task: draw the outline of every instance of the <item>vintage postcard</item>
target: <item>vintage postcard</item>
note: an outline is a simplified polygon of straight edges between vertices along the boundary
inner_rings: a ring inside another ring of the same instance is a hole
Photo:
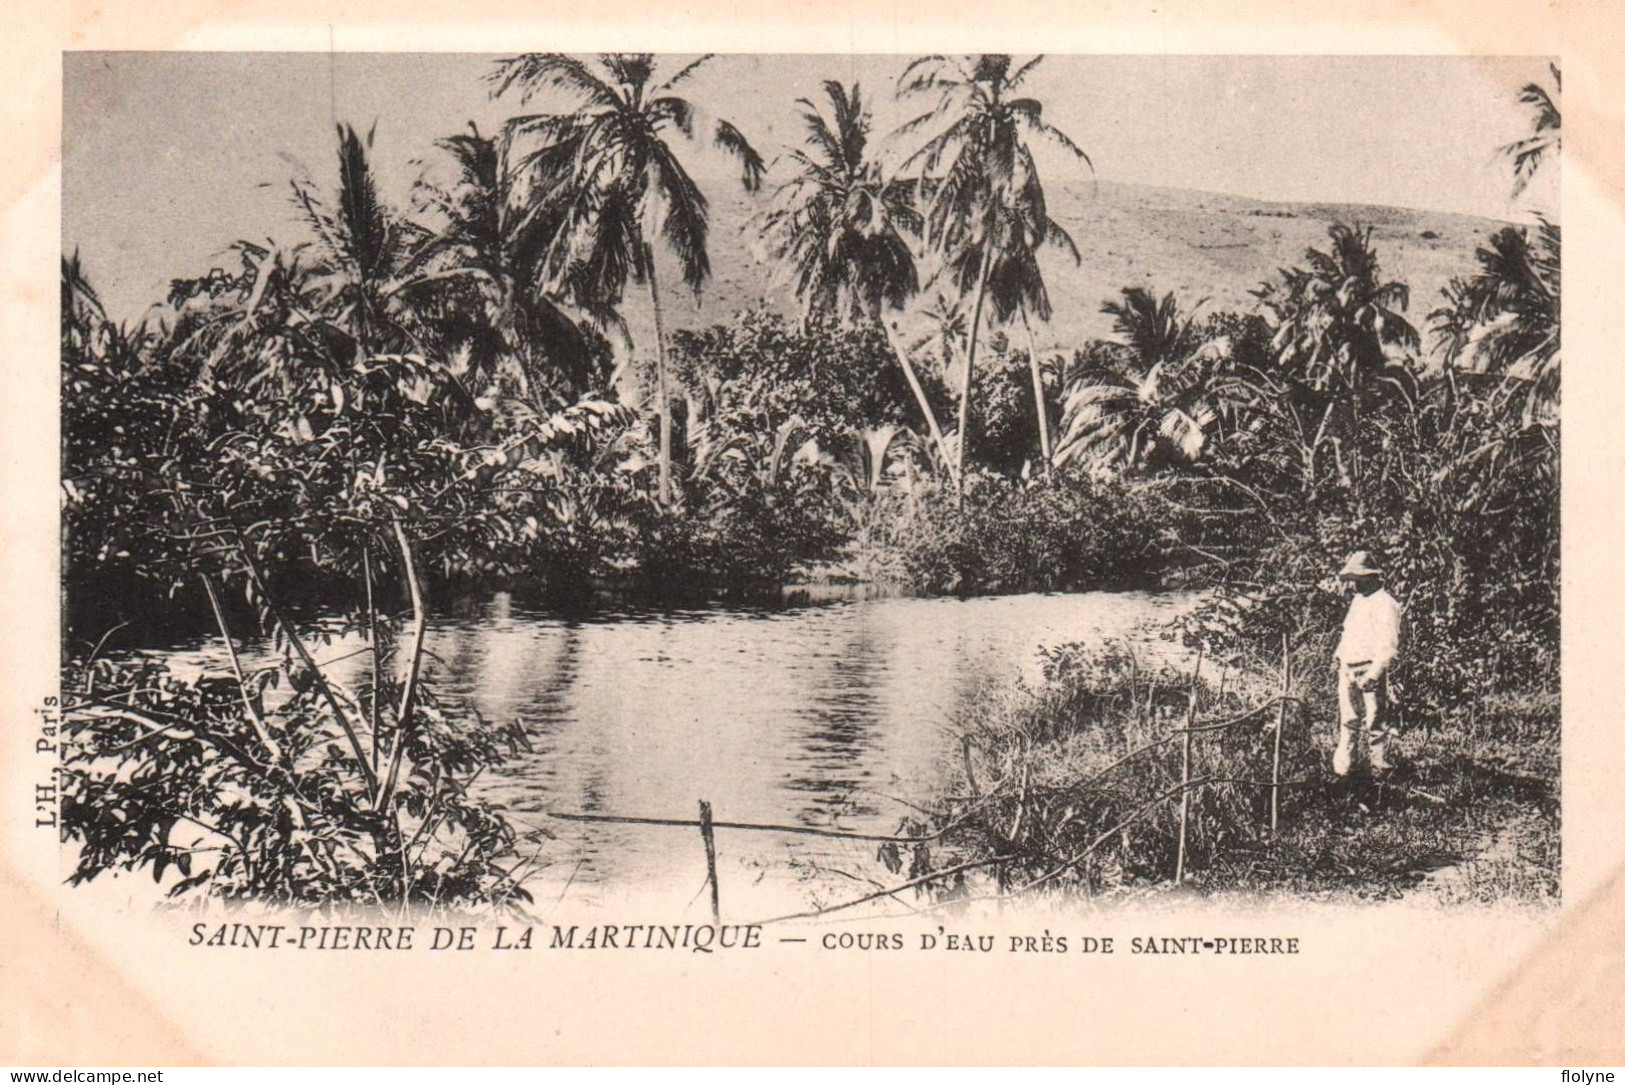
[[[1612,614],[1617,383],[1606,329],[1620,219],[1605,97],[1622,22],[1609,5],[1237,5],[1224,22],[1195,5],[1010,12],[624,10],[601,22],[541,9],[288,15],[208,4],[158,17],[77,8],[30,28],[6,175],[6,746],[0,868],[8,940],[0,1060],[10,1064],[373,1063],[1618,1063],[1622,908]]]

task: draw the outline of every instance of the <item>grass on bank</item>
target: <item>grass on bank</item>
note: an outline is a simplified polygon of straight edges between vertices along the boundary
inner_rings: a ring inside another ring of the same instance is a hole
[[[1383,779],[1333,777],[1329,763],[1336,734],[1335,701],[1327,673],[1297,672],[1282,734],[1279,830],[1270,833],[1270,787],[1276,711],[1270,707],[1234,727],[1195,735],[1190,778],[1211,781],[1191,791],[1186,866],[1188,889],[1213,896],[1378,901],[1419,894],[1445,903],[1554,903],[1560,891],[1559,704],[1556,693],[1493,694],[1450,706],[1433,720],[1412,713],[1396,743],[1400,766]],[[1189,712],[1190,670],[1145,669],[1129,655],[1092,653],[1071,645],[1047,653],[1044,684],[986,690],[960,720],[966,748],[955,790],[936,821],[951,828],[926,862],[940,869],[979,859],[993,860],[995,891],[1119,899],[1168,887],[1174,875],[1178,842],[1182,744],[1177,733]],[[1196,686],[1198,726],[1242,716],[1272,694],[1268,678],[1221,679],[1210,672]],[[944,899],[975,894],[955,882],[939,892]]]

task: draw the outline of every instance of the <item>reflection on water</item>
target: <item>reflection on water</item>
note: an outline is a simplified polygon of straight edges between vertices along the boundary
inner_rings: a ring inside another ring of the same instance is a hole
[[[824,826],[871,832],[893,831],[912,803],[929,799],[945,781],[955,714],[981,682],[1031,674],[1038,646],[1069,642],[1156,641],[1156,630],[1190,605],[1184,596],[1096,593],[971,599],[873,599],[783,610],[698,610],[571,619],[519,609],[499,595],[474,617],[441,623],[430,632],[431,667],[443,698],[463,697],[492,721],[523,720],[534,749],[478,783],[484,796],[503,803],[523,827],[543,826],[558,837],[545,847],[549,865],[528,884],[543,910],[564,895],[575,906],[634,896],[669,915],[705,916],[703,851],[693,829],[559,821],[546,811],[695,819],[699,799],[711,801],[717,820]],[[719,879],[725,912],[742,919],[791,893],[803,901],[860,894],[885,875],[870,844],[817,837],[718,830]],[[326,650],[335,676],[359,689],[370,661],[345,641]]]

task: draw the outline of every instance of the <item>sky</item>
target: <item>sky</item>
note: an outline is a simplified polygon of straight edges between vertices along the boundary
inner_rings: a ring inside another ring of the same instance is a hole
[[[386,199],[403,209],[439,138],[475,124],[489,134],[514,114],[568,108],[563,98],[491,100],[486,79],[495,57],[466,54],[77,53],[65,55],[63,149],[63,244],[77,250],[113,319],[135,319],[166,293],[169,280],[229,264],[223,253],[238,238],[294,239],[298,233],[287,181],[303,174],[328,190],[336,178],[334,123],[376,128],[373,160]],[[1100,181],[1199,189],[1269,200],[1381,204],[1509,219],[1526,219],[1531,207],[1556,210],[1556,170],[1549,170],[1517,204],[1511,200],[1509,171],[1495,149],[1528,133],[1528,113],[1515,94],[1528,81],[1550,85],[1545,59],[1528,57],[1224,57],[1219,56],[1046,56],[1025,89],[1044,103],[1044,116],[1088,151]],[[795,99],[820,98],[823,79],[862,83],[884,151],[895,159],[909,148],[883,138],[921,105],[894,101],[892,91],[908,57],[827,55],[720,55],[684,86],[688,98],[734,123],[769,161],[801,139]],[[703,184],[725,183],[735,171],[711,152],[695,151],[690,166]],[[1040,172],[1078,167],[1046,154]],[[692,58],[660,58],[668,73]]]

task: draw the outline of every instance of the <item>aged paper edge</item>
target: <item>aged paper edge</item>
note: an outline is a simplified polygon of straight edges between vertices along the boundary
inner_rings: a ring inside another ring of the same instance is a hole
[[[1620,391],[1608,360],[1617,354],[1614,257],[1620,250],[1621,111],[1607,91],[1618,86],[1622,17],[1610,3],[1234,3],[1218,7],[1163,1],[1155,10],[1123,3],[1025,5],[1021,10],[961,3],[875,9],[835,4],[734,5],[630,3],[596,17],[566,5],[442,3],[416,4],[408,27],[397,5],[356,4],[185,3],[119,8],[76,1],[65,5],[22,4],[6,16],[17,67],[2,119],[12,140],[0,189],[6,224],[2,335],[10,359],[3,455],[11,510],[0,560],[8,593],[1,646],[8,674],[7,755],[23,742],[27,713],[50,688],[56,647],[40,616],[54,613],[55,523],[53,276],[56,250],[61,51],[81,48],[510,51],[533,42],[551,48],[643,47],[665,50],[890,52],[997,47],[1058,52],[1321,53],[1502,53],[1560,55],[1564,61],[1570,134],[1563,167],[1564,216],[1571,226],[1567,308],[1572,364],[1566,378],[1564,420],[1565,901],[1560,921],[1458,1021],[1439,1021],[1438,1039],[1404,1054],[1372,1044],[1370,1057],[1457,1063],[1619,1063],[1625,1047],[1616,1027],[1625,989],[1619,922],[1625,917],[1624,810],[1610,779],[1625,745],[1612,728],[1612,675],[1620,659],[1611,621],[1619,577],[1608,567],[1620,520],[1614,495],[1618,457],[1610,426]],[[137,975],[61,905],[51,850],[22,828],[18,756],[6,756],[0,782],[10,812],[0,824],[0,883],[5,971],[15,999],[0,1022],[0,1060],[53,1062],[388,1061],[393,1049],[407,1060],[483,1061],[514,1048],[477,1035],[435,1049],[398,1035],[314,1038],[310,1049],[275,1054],[245,1037],[250,1021],[175,1019],[164,1007],[164,961],[149,959]],[[868,1043],[859,1036],[863,1014],[838,1013],[824,1038],[785,1034],[783,1043],[732,1043],[720,1018],[709,1034],[677,1038],[657,1027],[644,1039],[617,1043],[611,1027],[555,1039],[536,1021],[535,1058],[547,1061],[1088,1062],[1110,1047],[1086,1032],[1055,1031],[1019,1050],[946,1038],[923,1019],[881,1020],[871,1007]],[[795,985],[796,961],[776,959],[758,973],[698,987],[744,999],[762,982]],[[1144,1047],[1143,1062],[1205,1062],[1238,1052],[1198,1033],[1186,1047]],[[1317,1061],[1313,1048],[1283,1041],[1238,1062]],[[1315,1012],[1383,1014],[1330,993]],[[861,990],[868,966],[854,961],[844,969]],[[951,983],[953,977],[921,968],[922,980]],[[1338,1062],[1360,1057],[1342,1049],[1319,1055]],[[1358,913],[1337,919],[1357,929],[1369,918]],[[875,1028],[906,1034],[877,1044]],[[656,979],[684,983],[680,968]]]

